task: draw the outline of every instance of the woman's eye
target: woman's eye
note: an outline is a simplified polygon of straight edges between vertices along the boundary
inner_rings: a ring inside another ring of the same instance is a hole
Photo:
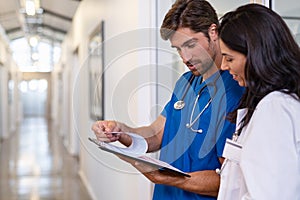
[[[228,62],[232,62],[234,60],[231,58],[226,58],[227,63]]]

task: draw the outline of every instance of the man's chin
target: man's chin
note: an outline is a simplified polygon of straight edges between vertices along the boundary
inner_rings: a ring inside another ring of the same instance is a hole
[[[190,72],[194,73],[192,74],[196,76],[200,76],[202,74],[199,72],[200,71],[194,70]]]

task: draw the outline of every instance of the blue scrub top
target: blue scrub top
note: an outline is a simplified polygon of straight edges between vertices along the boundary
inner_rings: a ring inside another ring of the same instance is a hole
[[[160,155],[160,159],[172,165],[185,172],[191,172],[205,170],[214,170],[220,167],[218,157],[221,157],[225,143],[226,138],[231,138],[236,126],[225,119],[228,113],[232,111],[236,108],[243,93],[244,89],[238,85],[238,84],[227,71],[219,71],[206,80],[202,82],[202,76],[196,76],[189,88],[189,79],[192,75],[192,72],[187,72],[181,76],[177,82],[170,101],[167,104],[161,114],[166,118],[166,120]],[[210,200],[215,198],[188,192],[178,188],[164,185],[155,185],[153,200],[177,200],[193,199]],[[212,101],[192,127],[196,130],[202,129],[202,133],[197,133],[186,127],[186,124],[194,120],[207,104],[211,97]],[[174,103],[182,99],[183,95],[186,89],[187,93],[184,99],[185,106],[182,110],[174,110]],[[200,96],[196,104],[192,118],[191,116],[195,101],[200,90]]]

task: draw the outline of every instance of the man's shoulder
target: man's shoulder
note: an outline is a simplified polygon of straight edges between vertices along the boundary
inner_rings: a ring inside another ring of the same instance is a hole
[[[191,71],[187,71],[185,72],[181,75],[179,79],[183,78],[188,79],[193,75]]]
[[[237,81],[234,80],[231,74],[230,75],[228,71],[223,71],[222,74],[222,78],[227,95],[229,93],[234,93],[238,96],[240,96],[244,93],[245,89],[245,88],[239,85]]]
[[[186,84],[193,74],[191,73],[193,72],[188,71],[186,72],[185,72],[180,76],[176,82],[178,83],[176,84]]]
[[[242,88],[244,87],[239,86],[238,82],[234,80],[231,74],[227,71],[222,71],[222,79],[225,86],[226,87],[230,87],[228,88],[233,87]]]
[[[237,83],[237,81],[235,81],[230,73],[226,70],[227,71],[221,71],[222,77],[224,83],[229,83],[233,82]]]

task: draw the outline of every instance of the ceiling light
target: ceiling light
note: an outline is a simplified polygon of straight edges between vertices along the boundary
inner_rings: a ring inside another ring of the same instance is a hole
[[[35,53],[32,53],[31,57],[33,61],[35,61],[39,60],[39,55],[36,51]]]
[[[38,40],[37,36],[33,36],[29,38],[29,42],[30,46],[34,47],[37,46],[38,42]]]
[[[36,14],[35,3],[31,0],[27,0],[26,3],[25,7],[26,13],[27,15],[34,16]]]

